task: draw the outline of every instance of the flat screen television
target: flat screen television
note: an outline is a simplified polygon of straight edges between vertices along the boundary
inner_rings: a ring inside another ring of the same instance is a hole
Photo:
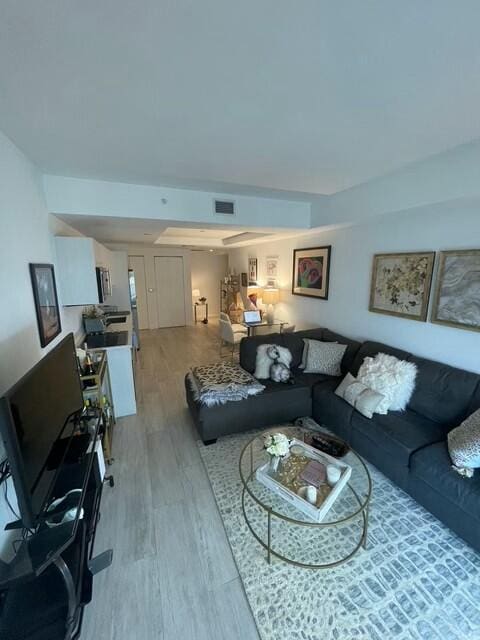
[[[73,425],[70,418],[81,411],[83,407],[83,398],[77,363],[73,334],[70,333],[26,374],[23,378],[10,389],[0,401],[0,430],[15,488],[23,526],[30,528],[35,527],[39,515],[43,510],[57,472],[56,468],[50,468],[47,461],[53,447],[61,435],[65,437],[73,434]]]

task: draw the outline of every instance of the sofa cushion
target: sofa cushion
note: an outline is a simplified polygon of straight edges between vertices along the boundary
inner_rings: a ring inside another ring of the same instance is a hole
[[[411,474],[419,478],[439,493],[439,499],[447,499],[459,506],[468,514],[480,520],[480,472],[476,472],[472,478],[462,477],[451,468],[451,462],[446,442],[442,441],[422,449],[413,454],[411,460]]]
[[[340,344],[348,345],[341,363],[342,374],[349,372],[356,355],[361,347],[361,343],[346,337],[340,334],[333,332],[328,329],[324,329],[322,336],[322,340],[326,342],[337,342]]]
[[[294,380],[300,384],[310,387],[312,387],[317,384],[329,381],[335,381],[337,385],[340,383],[341,377],[330,376],[325,374],[317,373],[306,373],[301,369],[297,369],[293,374]]]
[[[257,350],[257,347],[262,344],[276,344],[280,346],[284,346],[283,336],[277,333],[263,335],[253,336],[243,338],[240,343],[239,362],[242,368],[253,374],[255,370]]]
[[[312,414],[315,421],[319,424],[327,427],[346,441],[350,443],[351,429],[351,421],[354,410],[352,406],[334,394],[334,392],[340,382],[341,378],[330,378],[330,379],[318,382],[312,389]]]
[[[409,361],[416,364],[418,368],[415,389],[408,407],[417,413],[451,428],[458,426],[468,414],[472,398],[480,379],[479,375],[462,370],[437,362],[414,356],[410,356]]]
[[[367,341],[361,346],[356,355],[351,366],[350,371],[356,377],[365,357],[369,356],[374,357],[379,353],[384,353],[390,355],[392,355],[401,360],[407,360],[411,355],[410,353],[378,342]]]
[[[480,375],[479,377],[479,382],[473,394],[467,411],[467,415],[470,415],[480,408]]]
[[[202,405],[195,401],[187,383],[187,399],[191,412],[201,436],[204,441],[213,439],[226,434],[237,433],[247,430],[288,422],[307,415],[311,415],[311,388],[302,383],[288,384],[276,383],[268,379],[265,383],[265,390],[260,394],[238,402],[227,402],[226,404],[209,407]]]
[[[355,412],[352,417],[352,445],[355,449],[357,442],[368,440],[372,447],[379,447],[385,452],[385,464],[388,465],[389,460],[393,460],[398,464],[409,467],[410,457],[416,450],[446,438],[438,424],[411,411],[401,412],[391,412],[386,415],[376,415],[370,420]]]
[[[292,352],[292,362],[291,367],[296,368],[301,364],[304,347],[303,339],[306,338],[318,340],[322,340],[322,337],[324,330],[323,328],[315,328],[313,329],[305,330],[292,333],[281,334],[284,340],[284,345]]]

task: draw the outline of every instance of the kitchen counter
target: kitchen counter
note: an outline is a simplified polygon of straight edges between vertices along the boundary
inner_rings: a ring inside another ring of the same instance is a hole
[[[133,347],[132,315],[127,315],[126,322],[110,324],[104,334],[92,335],[87,339],[87,348],[92,351],[99,350],[107,351],[108,363],[114,408],[116,417],[137,414],[134,373],[136,351]],[[114,334],[119,334],[115,344],[109,344],[114,338]]]

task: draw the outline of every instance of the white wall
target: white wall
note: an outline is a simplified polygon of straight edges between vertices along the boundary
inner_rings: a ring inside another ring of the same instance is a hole
[[[231,194],[218,194],[211,192],[83,179],[46,175],[44,179],[45,191],[49,210],[53,213],[151,219],[217,224],[224,226],[234,225],[260,227],[310,228],[310,202]],[[221,199],[233,199],[236,204],[236,216],[217,215],[213,214],[213,202],[215,198]]]
[[[247,270],[248,256],[259,258],[259,283],[265,282],[265,256],[280,255],[279,269],[281,293],[281,303],[277,306],[276,315],[297,324],[299,328],[310,326],[325,326],[356,339],[373,339],[410,350],[417,354],[480,373],[480,333],[372,313],[368,311],[372,258],[374,253],[396,251],[433,250],[480,247],[480,203],[455,203],[429,206],[392,215],[378,217],[359,225],[332,230],[291,240],[232,250],[229,255],[230,268],[235,268],[237,273]],[[324,301],[291,295],[293,248],[321,246],[332,244],[332,253],[329,301]]]
[[[61,309],[62,335],[44,349],[40,347],[29,269],[29,262],[55,263],[53,236],[58,233],[64,235],[78,233],[49,214],[44,199],[41,176],[36,169],[10,140],[0,133],[0,294],[1,306],[0,329],[0,395],[12,385],[69,331],[78,332],[81,322],[81,309]],[[10,546],[7,542],[8,536],[3,530],[5,523],[14,519],[2,497],[0,501],[0,553],[10,551]],[[11,501],[15,506],[14,488],[9,480],[9,493]]]
[[[228,257],[225,253],[220,255],[206,251],[191,251],[191,275],[192,289],[199,289],[202,296],[206,297],[209,307],[209,316],[218,316],[220,312],[220,281],[227,275],[228,267]]]

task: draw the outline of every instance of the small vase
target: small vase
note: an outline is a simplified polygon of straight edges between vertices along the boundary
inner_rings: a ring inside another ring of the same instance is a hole
[[[279,456],[270,456],[269,469],[270,473],[275,474],[273,473],[277,473],[281,459]]]

